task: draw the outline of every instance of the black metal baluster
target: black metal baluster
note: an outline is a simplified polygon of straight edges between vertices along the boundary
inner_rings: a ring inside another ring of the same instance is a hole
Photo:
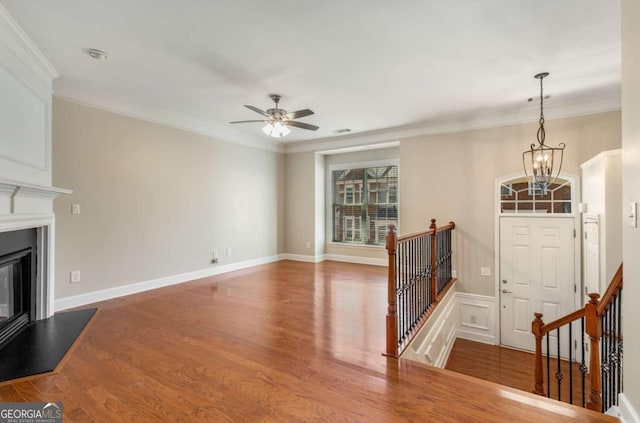
[[[547,396],[550,397],[550,340],[549,333],[547,333],[546,336],[546,344],[547,350],[546,348],[547,360]]]
[[[607,351],[606,344],[605,333],[603,333],[603,337],[600,342],[601,350],[601,382],[602,390],[601,394],[602,396],[601,407],[602,407],[601,411],[605,413],[605,406],[607,399],[607,385],[606,383],[608,371]],[[602,317],[601,326],[603,329],[603,331],[606,330],[606,312]]]
[[[398,345],[402,336],[403,332],[402,323],[402,273],[400,265],[401,265],[402,249],[402,244],[398,244],[396,248],[396,300],[397,314],[398,336]]]
[[[404,270],[405,268],[404,275],[404,309],[405,331],[405,336],[408,332],[410,327],[409,314],[409,303],[408,292],[410,281],[408,280],[409,274],[408,262],[407,258],[408,250],[408,246],[405,242],[404,249]]]
[[[399,267],[401,270],[400,276],[401,284],[401,293],[402,297],[399,302],[399,304],[401,307],[399,319],[401,320],[402,324],[401,336],[401,340],[404,339],[405,334],[406,330],[406,313],[405,308],[406,294],[406,280],[405,247],[405,243],[401,244],[399,260],[400,260]]]
[[[398,334],[398,343],[403,337],[404,332],[403,325],[403,311],[402,307],[403,295],[403,283],[402,279],[403,275],[402,270],[402,243],[397,246],[396,264],[397,282],[398,287],[397,292],[397,318],[399,327]]]
[[[416,261],[416,269],[418,273],[417,278],[417,288],[416,290],[418,298],[418,315],[422,317],[423,311],[423,306],[424,302],[422,285],[423,283],[423,269],[424,271],[422,260],[422,237],[418,237],[416,241],[417,246]]]
[[[428,236],[423,237],[424,249],[424,253],[423,257],[425,273],[424,286],[425,300],[425,304],[424,308],[425,312],[430,305],[430,297],[428,288],[429,284],[430,273],[429,268],[430,267],[429,260],[430,243]]]
[[[581,319],[581,361],[580,370],[581,374],[582,394],[582,407],[585,407],[586,394],[585,389],[585,383],[587,368],[585,362],[585,319],[583,316]]]
[[[617,336],[617,357],[619,365],[617,371],[618,371],[617,388],[618,393],[622,392],[623,387],[622,380],[623,375],[622,366],[623,365],[622,358],[622,350],[623,346],[622,337],[622,321],[621,316],[622,294],[622,288],[619,288],[617,300],[618,304],[617,310],[618,314],[618,324],[616,336]]]
[[[409,241],[409,252],[408,256],[409,264],[410,279],[409,292],[409,308],[410,312],[409,317],[409,325],[410,329],[414,329],[416,321],[415,314],[415,301],[414,294],[415,278],[413,258],[414,250],[414,240]]]
[[[447,267],[448,271],[448,279],[451,279],[452,273],[452,231],[450,228],[448,231],[448,245],[447,249],[448,253],[448,263]]]
[[[610,392],[608,408],[610,408],[616,401],[617,392],[615,392],[615,380],[616,374],[617,360],[615,356],[616,349],[615,328],[616,323],[615,320],[616,315],[615,308],[615,296],[614,299],[611,303],[610,307],[608,311],[609,316],[610,328],[608,335],[610,340],[609,356],[610,368],[610,373],[609,377],[610,385],[609,392]]]
[[[558,328],[557,330],[556,328],[557,342],[557,371],[555,376],[556,376],[558,388],[558,400],[561,401],[561,384],[563,376],[562,373],[561,369],[560,350],[560,328]]]
[[[573,404],[573,363],[572,352],[573,348],[572,341],[573,343],[572,332],[572,322],[569,322],[568,327],[569,325],[569,383],[569,404]]]

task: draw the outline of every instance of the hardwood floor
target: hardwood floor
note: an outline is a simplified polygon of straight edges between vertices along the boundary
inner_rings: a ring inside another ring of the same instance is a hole
[[[493,345],[486,344],[463,339],[457,339],[453,347],[445,368],[449,370],[525,391],[530,392],[534,389],[534,354]],[[568,403],[571,399],[573,404],[582,405],[582,387],[579,367],[578,363],[573,363],[573,395],[569,396],[569,366],[567,361],[561,360],[560,364],[563,377],[561,388],[561,400]],[[555,377],[557,369],[557,360],[550,359],[551,377],[550,392],[547,388],[547,366],[545,358],[543,365],[543,372],[545,380],[544,391],[551,393],[551,398],[558,398],[558,389]],[[585,402],[588,398],[589,387],[587,374],[585,378]]]
[[[222,422],[290,421],[419,422],[498,422],[521,421],[552,422],[577,421],[585,422],[612,421],[616,419],[453,372],[432,368],[407,360],[395,360],[381,356],[385,344],[386,268],[331,262],[315,264],[284,261],[95,304],[101,309],[58,373],[0,385],[0,401],[62,401],[66,422],[104,421],[181,422],[201,421]]]

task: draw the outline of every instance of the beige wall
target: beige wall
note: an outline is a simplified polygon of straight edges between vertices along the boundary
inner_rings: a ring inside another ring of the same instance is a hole
[[[56,299],[112,287],[209,268],[213,250],[218,250],[220,265],[280,254],[284,249],[284,157],[280,154],[250,148],[56,99],[53,111],[53,183],[57,186],[73,189],[73,195],[62,196],[55,201],[56,226]],[[69,272],[73,270],[81,270],[81,283],[69,284]],[[70,215],[71,203],[81,204],[81,215]],[[231,256],[226,255],[226,248],[231,248]]]
[[[629,202],[640,202],[640,72],[640,26],[640,2],[636,0],[622,0],[622,137],[623,159],[623,212],[627,212]],[[640,308],[634,303],[640,296],[640,263],[637,258],[640,250],[640,228],[633,228],[629,226],[626,219],[623,219],[623,246],[624,280],[623,310],[624,352],[625,361],[624,370],[624,394],[638,413],[640,413],[640,367],[637,363],[637,359],[640,355],[640,337],[638,337],[637,325],[640,320]]]
[[[401,233],[409,233],[426,229],[429,218],[436,218],[439,226],[451,220],[456,221],[455,262],[460,282],[459,291],[494,296],[494,258],[495,180],[501,176],[521,171],[522,167],[521,153],[536,139],[537,123],[532,123],[441,135],[424,136],[400,141],[400,209]],[[620,112],[600,114],[546,121],[547,143],[554,146],[561,142],[567,143],[563,171],[576,175],[580,174],[580,164],[600,152],[620,147]],[[480,276],[480,267],[491,267],[492,277]]]
[[[315,203],[316,197],[314,188],[316,184],[315,180],[316,156],[312,151],[306,153],[286,154],[286,183],[285,234],[286,238],[285,247],[286,253],[313,256],[315,255]],[[309,242],[309,248],[306,247]]]

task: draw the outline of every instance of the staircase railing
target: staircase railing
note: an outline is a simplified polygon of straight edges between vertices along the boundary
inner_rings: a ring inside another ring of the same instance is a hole
[[[590,301],[583,308],[552,322],[544,324],[542,313],[535,313],[532,328],[536,343],[535,352],[535,385],[533,393],[550,397],[553,389],[557,395],[557,399],[562,401],[563,392],[568,395],[568,402],[574,404],[574,362],[578,357],[573,357],[573,325],[580,321],[581,353],[576,372],[580,374],[581,405],[590,409],[604,412],[614,405],[618,405],[618,395],[622,390],[622,338],[621,315],[623,281],[622,263],[600,301],[598,293],[589,293]],[[562,356],[561,329],[568,328],[568,344],[564,344],[569,355]],[[586,365],[585,334],[589,337],[588,351],[589,365]],[[569,377],[568,391],[562,384],[568,366]],[[546,394],[544,384],[543,355],[546,355]],[[551,367],[555,367],[555,376],[557,387],[551,384]],[[557,341],[552,345],[549,337],[554,333]],[[546,338],[546,352],[543,354],[543,338]],[[555,360],[552,352],[552,348],[556,349]]]
[[[389,260],[388,273],[388,309],[386,319],[386,350],[385,355],[397,358],[420,329],[454,281],[452,277],[452,243],[451,236],[455,226],[454,222],[438,228],[435,219],[431,219],[429,230],[422,232],[398,237],[394,225],[390,225],[386,241]]]

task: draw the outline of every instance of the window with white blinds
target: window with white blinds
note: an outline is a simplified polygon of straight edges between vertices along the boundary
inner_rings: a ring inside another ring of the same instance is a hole
[[[398,226],[398,164],[380,166],[332,170],[333,201],[333,227],[332,242],[343,243],[373,245],[384,245],[388,229],[388,225],[392,223]]]

